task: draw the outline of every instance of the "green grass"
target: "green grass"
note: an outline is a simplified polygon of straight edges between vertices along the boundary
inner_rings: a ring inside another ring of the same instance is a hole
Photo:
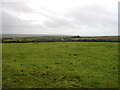
[[[102,42],[46,42],[42,43],[5,43],[1,46],[3,46],[3,58],[2,56],[3,62],[2,60],[3,66],[3,88],[117,88],[118,86],[118,43]]]

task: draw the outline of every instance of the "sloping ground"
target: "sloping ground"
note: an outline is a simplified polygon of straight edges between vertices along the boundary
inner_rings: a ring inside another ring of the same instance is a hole
[[[47,42],[43,43],[5,43],[1,46],[3,46],[3,55],[2,59],[3,67],[3,88],[117,88],[118,86],[118,43],[102,42],[48,42],[50,43]]]

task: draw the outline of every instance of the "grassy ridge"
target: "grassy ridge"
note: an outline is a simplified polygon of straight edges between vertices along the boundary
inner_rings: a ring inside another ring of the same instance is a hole
[[[100,42],[49,42],[45,42],[43,43],[4,43],[3,46],[3,88],[63,88],[61,87],[70,88],[68,87],[77,88],[114,88],[118,87],[118,58],[118,43]]]

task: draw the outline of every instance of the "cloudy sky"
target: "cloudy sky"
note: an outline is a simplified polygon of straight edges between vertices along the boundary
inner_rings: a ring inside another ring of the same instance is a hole
[[[103,36],[110,35],[118,35],[118,1],[120,0],[18,0],[2,0],[1,5],[2,3],[2,12],[0,9],[0,13],[2,13],[2,33],[5,34],[52,34],[71,35],[92,36],[96,36],[103,35]]]

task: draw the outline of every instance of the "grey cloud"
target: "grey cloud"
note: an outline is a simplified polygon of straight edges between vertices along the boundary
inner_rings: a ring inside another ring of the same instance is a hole
[[[3,11],[2,14],[2,25],[5,26],[12,26],[19,25],[20,26],[25,25],[25,22],[24,22],[18,18],[11,15],[6,12]]]
[[[2,8],[0,6],[0,28],[2,25]]]
[[[33,13],[35,13],[33,10],[24,3],[22,2],[4,2],[2,3],[3,9],[1,12],[2,14],[2,32],[5,33],[12,33],[10,34],[14,33],[12,34],[25,33],[32,33],[37,32],[35,33],[40,32],[45,29],[42,27],[44,26],[38,25],[34,25],[31,23],[35,21],[31,20],[22,20],[16,16],[14,14],[14,16],[9,13],[9,10],[12,11],[16,12],[20,14]]]
[[[76,28],[79,27],[80,31],[84,25],[84,27],[89,27],[91,29],[91,33],[93,28],[94,31],[96,27],[96,29],[95,33],[98,29],[99,32],[99,28],[104,29],[106,29],[106,32],[108,28],[109,29],[113,31],[113,30],[117,30],[117,12],[107,10],[107,8],[97,5],[93,5],[89,6],[85,6],[80,8],[80,7],[73,8],[70,12],[69,10],[64,16],[63,14],[63,17],[56,16],[56,17],[47,16],[49,19],[46,21],[45,21],[44,25],[49,28],[57,28],[55,29],[62,28],[68,28],[68,29],[72,28],[73,30],[74,32],[75,30],[73,29],[78,29]],[[104,32],[102,29],[101,32]]]
[[[116,11],[111,11],[104,7],[96,5],[93,5],[89,6],[85,6],[80,8],[80,7],[73,8],[73,9],[69,11],[60,18],[59,16],[54,17],[50,17],[48,16],[50,19],[44,23],[46,27],[51,28],[53,28],[53,32],[56,28],[57,29],[59,33],[60,31],[64,33],[74,34],[78,34],[77,33],[81,35],[116,35],[117,33],[117,11],[115,12]]]
[[[43,27],[39,25],[39,26],[32,25],[30,21],[25,21],[18,18],[9,14],[9,13],[3,11],[2,14],[2,32],[5,33],[9,33],[13,34],[11,33],[15,34],[14,33],[18,34],[19,33],[28,33],[32,32],[32,34],[35,30],[37,33],[38,30],[43,29]]]
[[[22,27],[25,26],[24,22],[20,20],[20,19],[9,14],[3,11],[2,14],[2,32],[5,33],[14,33],[18,32],[19,33],[20,32]]]
[[[45,26],[51,28],[74,28],[74,24],[67,19],[63,17],[64,18],[56,17],[51,17],[53,18],[49,17],[50,18],[46,21],[44,23]]]
[[[25,2],[2,2],[2,7],[3,9],[15,11],[21,13],[28,13],[35,12],[31,9],[33,8],[28,7],[26,3],[25,5]]]
[[[101,6],[93,5],[91,6],[85,6],[81,8],[78,7],[72,10],[64,16],[66,16],[66,18],[70,18],[74,23],[78,25],[91,26],[95,26],[100,25],[108,27],[112,25],[112,26],[116,26],[117,24],[117,13],[113,13],[113,11],[109,11],[105,8]]]
[[[3,33],[16,33],[14,34],[21,33],[36,33],[59,34],[71,34],[88,35],[110,35],[114,34],[114,36],[117,32],[117,13],[113,11],[110,11],[105,8],[101,6],[94,5],[90,6],[85,6],[80,8],[80,7],[73,8],[72,10],[68,11],[62,16],[58,16],[56,15],[52,16],[51,14],[49,15],[43,12],[39,13],[34,11],[25,4],[21,3],[15,3],[11,2],[13,3],[3,3],[3,7],[6,11],[7,10],[5,13],[3,10],[2,17]],[[33,21],[26,21],[22,20],[15,16],[10,15],[8,12],[6,12],[10,10],[14,11],[26,14],[24,13],[34,13],[42,15],[48,19],[49,20],[44,21],[44,27],[43,27],[40,25],[34,25],[30,23]]]
[[[37,34],[38,32],[38,34],[44,32],[44,28],[43,28],[39,26],[3,26],[2,29],[2,33],[5,34],[35,34],[33,33]]]

